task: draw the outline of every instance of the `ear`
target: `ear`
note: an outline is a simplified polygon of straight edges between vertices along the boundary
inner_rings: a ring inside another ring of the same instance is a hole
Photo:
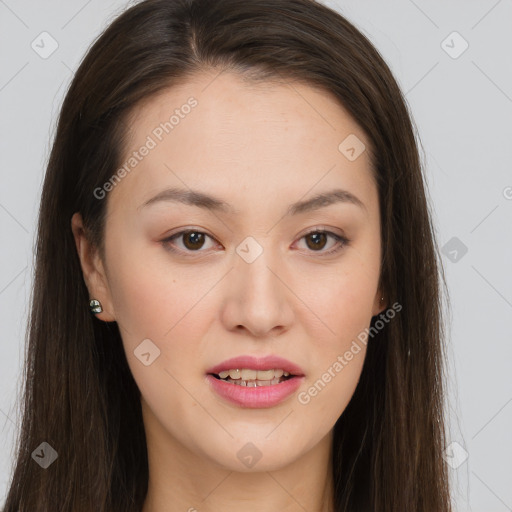
[[[372,316],[376,316],[381,313],[387,309],[387,301],[385,296],[383,292],[379,289],[378,289],[374,299],[374,302],[372,312]]]
[[[98,250],[91,242],[86,232],[83,222],[81,214],[77,212],[72,217],[71,222],[71,226],[85,282],[89,292],[90,299],[96,299],[100,301],[103,311],[94,315],[99,319],[103,321],[115,321],[115,317],[112,302],[111,295],[103,263]],[[84,307],[89,307],[87,303]]]

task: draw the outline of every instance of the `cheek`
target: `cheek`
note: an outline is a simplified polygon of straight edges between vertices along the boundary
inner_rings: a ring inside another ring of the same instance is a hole
[[[157,279],[149,266],[124,265],[122,258],[110,278],[112,299],[117,321],[121,329],[127,332],[131,336],[141,338],[151,337],[160,338],[174,323],[174,316],[178,314],[179,305],[184,302],[176,300],[181,292],[175,284],[171,275]],[[169,310],[168,303],[174,303],[177,307]]]
[[[294,409],[297,413],[296,417],[300,417],[300,434],[307,438],[316,439],[325,435],[331,430],[338,419],[344,412],[353,395],[359,381],[365,357],[366,349],[365,345],[360,343],[360,347],[352,346],[342,346],[345,342],[338,342],[338,350],[330,348],[324,351],[324,356],[317,366],[318,371],[310,375],[304,386],[297,395]]]
[[[371,309],[373,297],[366,292],[364,287],[347,292],[343,285],[357,284],[350,278],[338,279],[339,283],[321,296],[324,306],[319,309],[322,321],[315,330],[310,330],[308,334],[312,344],[310,360],[315,362],[312,366],[315,370],[308,377],[303,390],[297,396],[298,406],[306,418],[311,418],[311,426],[326,425],[326,432],[332,426],[343,412],[351,399],[359,381],[366,354],[366,339],[365,334],[371,319]]]
[[[190,386],[198,376],[189,370],[198,368],[198,354],[202,353],[208,338],[207,334],[214,312],[206,294],[219,279],[215,276],[205,276],[196,271],[174,269],[162,262],[158,254],[153,262],[146,253],[139,259],[136,252],[132,251],[129,260],[120,256],[110,278],[112,298],[129,366],[143,396],[148,400],[160,400],[185,414],[188,408],[195,403],[179,393],[181,387],[178,382]],[[149,351],[151,364],[147,366],[138,358]]]
[[[369,325],[371,320],[373,304],[378,283],[379,261],[371,258],[362,258],[362,253],[355,250],[347,253],[345,258],[341,259],[339,265],[333,266],[329,272],[321,275],[313,273],[301,279],[300,290],[297,295],[305,297],[304,301],[310,308],[302,313],[312,320],[307,324],[316,331],[310,333],[311,340],[321,340],[320,344],[325,348],[326,341],[332,341],[333,348],[340,349]]]
[[[304,315],[311,319],[305,324],[308,329],[308,336],[313,346],[311,357],[316,372],[310,376],[302,394],[296,398],[309,414],[314,414],[321,419],[321,424],[332,425],[345,409],[352,396],[359,381],[366,353],[367,330],[370,326],[373,303],[377,287],[380,267],[378,248],[369,243],[365,247],[361,243],[357,249],[351,249],[329,275],[310,277],[302,281],[302,293],[308,297],[308,305],[312,311],[304,311]]]
[[[201,352],[209,322],[209,318],[200,299],[211,286],[199,279],[163,273],[160,265],[150,264],[146,255],[144,264],[138,265],[135,251],[128,261],[120,257],[111,277],[112,297],[127,359],[131,372],[144,398],[153,412],[159,412],[161,423],[172,425],[172,415],[179,415],[184,418],[193,413],[196,403],[187,393],[183,393],[183,388],[192,389],[197,383],[197,376],[189,371],[198,367],[197,354]],[[149,353],[149,364],[145,366],[142,354]]]
[[[158,247],[143,240],[132,240],[127,236],[121,237],[112,230],[108,258],[110,262],[108,278],[116,319],[124,336],[126,333],[133,341],[151,338],[161,340],[172,335],[176,327],[187,323],[189,314],[208,289],[208,280],[200,277],[199,273],[171,265],[165,249]],[[128,234],[128,229],[124,228]]]

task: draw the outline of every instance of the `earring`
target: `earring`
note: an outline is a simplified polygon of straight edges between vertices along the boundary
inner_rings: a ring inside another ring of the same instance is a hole
[[[90,311],[95,314],[101,313],[103,310],[100,301],[95,299],[91,299],[89,303]]]

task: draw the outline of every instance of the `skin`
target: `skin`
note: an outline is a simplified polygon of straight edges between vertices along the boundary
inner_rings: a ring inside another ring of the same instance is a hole
[[[248,84],[235,73],[203,73],[154,97],[132,113],[130,152],[140,147],[155,128],[193,95],[199,103],[106,197],[105,260],[86,238],[80,214],[74,214],[71,224],[90,297],[100,300],[104,310],[97,319],[118,322],[131,371],[139,387],[148,448],[149,488],[143,512],[271,510],[323,512],[332,510],[332,483],[330,459],[333,426],[350,401],[360,376],[366,351],[364,343],[361,350],[307,405],[298,402],[298,393],[306,391],[348,350],[355,339],[386,306],[378,287],[381,251],[378,193],[371,174],[368,150],[351,162],[337,147],[351,133],[370,147],[363,131],[331,95],[303,84]],[[256,355],[277,354],[299,364],[306,378],[297,392],[275,407],[254,409],[232,405],[213,392],[204,377],[208,367],[241,354]],[[236,215],[173,202],[159,202],[141,209],[144,202],[169,186],[198,190],[223,199],[240,212]],[[347,189],[364,203],[364,208],[341,202],[295,216],[285,216],[289,204],[335,188]],[[253,263],[247,263],[235,250],[247,236],[253,237],[264,251]],[[161,353],[148,367],[133,354],[138,345],[148,337]],[[330,236],[316,240],[305,236],[312,227],[346,236],[351,242],[330,256],[325,253],[340,244]],[[207,233],[202,243],[183,235],[173,240],[177,253],[170,252],[162,240],[189,227]],[[258,448],[262,458],[250,469],[239,460],[236,453],[249,442]]]

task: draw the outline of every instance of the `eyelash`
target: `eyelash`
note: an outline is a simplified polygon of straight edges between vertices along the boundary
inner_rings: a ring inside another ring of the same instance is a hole
[[[326,230],[316,228],[304,234],[299,240],[300,240],[312,234],[324,234],[329,235],[335,239],[338,242],[336,246],[328,251],[323,252],[321,251],[310,251],[313,253],[318,253],[322,256],[328,256],[338,252],[350,244],[350,239],[327,230]],[[188,229],[176,233],[169,237],[161,241],[161,242],[167,250],[173,253],[179,253],[181,254],[206,252],[201,250],[196,251],[176,249],[171,243],[174,239],[190,233],[197,233],[205,235],[213,240],[215,239],[203,231],[192,229]]]

